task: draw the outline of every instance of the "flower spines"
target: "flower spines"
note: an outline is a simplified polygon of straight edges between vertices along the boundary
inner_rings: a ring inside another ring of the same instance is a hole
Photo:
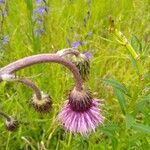
[[[88,91],[83,91],[85,90],[80,91],[80,92],[75,89],[69,94],[69,101],[70,107],[71,107],[73,111],[82,112],[87,110],[91,107],[92,101],[92,97],[90,92]]]
[[[59,120],[63,123],[65,129],[71,132],[76,133],[80,133],[80,134],[85,136],[91,132],[91,131],[95,131],[95,129],[99,124],[103,123],[104,118],[103,117],[100,112],[99,106],[100,104],[98,99],[94,99],[88,91],[84,89],[82,91],[78,91],[75,89],[70,93],[69,98],[69,99],[63,108],[58,116]]]
[[[87,53],[80,53],[77,49],[73,48],[68,48],[57,52],[58,55],[65,58],[66,59],[70,61],[75,64],[78,69],[81,76],[84,81],[88,80],[89,75],[90,71],[90,61],[91,57],[92,57],[90,53],[86,52]]]
[[[49,112],[52,106],[52,101],[50,96],[46,94],[45,95],[42,91],[42,98],[41,99],[37,99],[37,98],[34,94],[30,103],[34,108],[35,110],[42,113],[46,113]]]
[[[79,69],[80,75],[81,75],[83,80],[85,81],[88,80],[90,71],[90,64],[88,60],[85,61],[76,63],[77,68]]]
[[[90,64],[89,59],[83,54],[81,54],[73,60],[73,62],[79,70],[80,74],[81,75],[83,80],[85,81],[88,80],[90,71]]]
[[[19,123],[15,118],[11,117],[9,118],[11,119],[6,119],[5,124],[6,129],[9,131],[14,131],[18,128],[19,124]]]

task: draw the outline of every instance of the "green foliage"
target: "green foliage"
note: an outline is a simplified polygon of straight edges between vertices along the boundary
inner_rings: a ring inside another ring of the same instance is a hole
[[[131,45],[134,49],[136,52],[140,54],[142,51],[142,45],[139,39],[134,35],[132,35],[131,41]]]
[[[48,93],[53,99],[53,110],[48,114],[43,115],[36,112],[30,107],[29,102],[33,92],[18,83],[12,83],[0,82],[0,109],[11,115],[16,116],[20,122],[20,126],[18,130],[12,133],[5,130],[2,118],[0,121],[0,150],[21,150],[25,149],[30,150],[34,149],[43,150],[103,150],[120,150],[124,149],[131,150],[149,150],[150,118],[150,69],[150,63],[148,47],[150,30],[149,29],[149,4],[148,0],[122,0],[118,1],[110,0],[91,0],[91,3],[88,5],[86,0],[47,0],[47,4],[49,11],[44,18],[45,33],[40,36],[33,35],[34,27],[32,20],[32,14],[35,7],[35,1],[29,0],[8,0],[7,5],[8,15],[5,20],[3,32],[8,34],[10,40],[9,44],[5,46],[5,50],[0,55],[0,65],[1,67],[17,59],[34,54],[55,52],[58,50],[69,46],[65,39],[68,38],[71,42],[80,41],[87,43],[79,47],[80,52],[88,51],[92,53],[94,57],[90,60],[91,62],[90,76],[87,82],[96,97],[104,99],[104,103],[102,107],[102,113],[105,117],[105,121],[103,125],[98,127],[95,132],[85,138],[79,135],[71,135],[63,129],[56,121],[56,117],[64,102],[67,98],[68,91],[72,88],[73,82],[70,72],[59,65],[53,64],[45,64],[33,66],[16,73],[21,76],[30,76],[43,91]],[[143,53],[147,55],[142,59],[142,78],[139,79],[139,69],[136,60],[130,57],[124,46],[119,45],[108,32],[109,23],[108,19],[110,15],[114,18],[115,24],[120,31],[126,35],[127,39],[134,33],[131,39],[132,48],[139,54]],[[87,17],[88,10],[90,13],[90,18]],[[89,32],[93,33],[89,37]],[[85,18],[87,19],[85,26]]]
[[[104,81],[108,84],[112,86],[115,94],[120,105],[121,111],[122,109],[123,114],[126,114],[127,110],[127,107],[125,98],[125,94],[129,95],[128,94],[128,91],[125,86],[121,85],[118,81],[111,79],[106,79],[108,80],[104,79],[102,80]]]

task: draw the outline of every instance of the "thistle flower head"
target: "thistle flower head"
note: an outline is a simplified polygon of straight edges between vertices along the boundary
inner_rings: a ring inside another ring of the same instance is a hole
[[[51,97],[49,95],[42,93],[40,94],[42,94],[42,98],[40,100],[35,96],[37,95],[33,95],[32,102],[31,100],[31,104],[35,109],[36,111],[45,113],[50,111],[52,104]]]
[[[84,90],[80,92],[75,89],[70,93],[69,98],[69,100],[67,101],[65,105],[62,109],[58,116],[58,119],[61,121],[65,128],[67,130],[74,133],[79,133],[82,135],[86,135],[95,130],[96,127],[103,122],[103,117],[100,113],[99,107],[100,103],[99,103],[98,99],[93,99],[88,91]]]
[[[92,102],[92,98],[90,93],[89,91],[84,89],[81,91],[77,91],[76,88],[74,88],[69,95],[69,103],[72,109],[73,110],[79,112],[83,112],[90,108]]]
[[[17,129],[19,125],[19,123],[15,118],[11,117],[9,118],[11,119],[6,119],[5,124],[6,129],[10,131],[13,131]]]

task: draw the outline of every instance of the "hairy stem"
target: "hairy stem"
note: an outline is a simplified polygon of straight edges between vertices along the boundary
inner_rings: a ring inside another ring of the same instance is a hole
[[[81,53],[80,52],[74,48],[65,48],[67,49],[63,49],[57,52],[58,55],[61,56],[65,56],[69,54],[71,54],[77,56]]]
[[[0,110],[0,115],[7,119],[9,121],[11,119],[10,116],[5,113],[1,111]]]
[[[42,99],[41,91],[40,90],[33,82],[26,78],[21,78],[19,79],[18,80],[18,81],[24,84],[32,89],[35,93],[37,99],[40,100]]]
[[[64,65],[66,67],[73,73],[76,83],[76,89],[80,91],[81,90],[82,90],[83,81],[78,69],[72,62],[66,60],[60,56],[56,54],[37,54],[39,55],[35,55],[23,58],[8,65],[0,69],[0,77],[3,74],[10,74],[27,67],[32,65],[35,64],[43,63],[48,62],[52,62]]]

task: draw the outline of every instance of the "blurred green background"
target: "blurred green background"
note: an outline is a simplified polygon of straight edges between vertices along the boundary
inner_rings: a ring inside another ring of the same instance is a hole
[[[26,77],[30,77],[43,91],[48,93],[53,99],[53,107],[50,113],[43,115],[36,112],[29,106],[29,102],[32,96],[32,91],[19,83],[13,83],[1,82],[0,87],[0,109],[16,117],[21,122],[18,130],[12,133],[7,131],[4,126],[3,119],[0,120],[0,150],[32,150],[68,150],[137,150],[148,150],[150,147],[150,126],[150,104],[150,51],[149,47],[150,39],[150,29],[149,25],[150,19],[150,0],[69,0],[47,0],[46,3],[42,2],[42,6],[47,8],[42,16],[35,16],[35,11],[39,6],[35,0],[7,0],[5,4],[0,4],[1,12],[1,27],[0,66],[2,67],[11,62],[23,57],[40,53],[48,53],[55,52],[66,47],[70,47],[73,42],[81,41],[83,44],[78,48],[82,52],[87,51],[92,53],[90,78],[87,84],[93,93],[98,98],[103,99],[102,113],[105,117],[105,121],[103,125],[99,126],[96,131],[87,137],[83,137],[79,135],[72,136],[61,127],[56,121],[56,117],[64,102],[67,98],[68,91],[73,88],[74,83],[71,73],[62,66],[54,64],[41,64],[30,67],[20,71],[16,74]],[[109,19],[110,15],[114,19],[116,27],[125,35],[130,42],[136,36],[135,45],[141,46],[142,80],[137,73],[136,63],[131,57],[125,46],[119,44],[111,33],[109,33]],[[33,17],[42,18],[42,23],[39,27]],[[41,28],[45,30],[42,33],[37,35],[35,30]],[[3,36],[7,35],[8,40],[5,44]],[[3,17],[4,8],[8,13]]]

